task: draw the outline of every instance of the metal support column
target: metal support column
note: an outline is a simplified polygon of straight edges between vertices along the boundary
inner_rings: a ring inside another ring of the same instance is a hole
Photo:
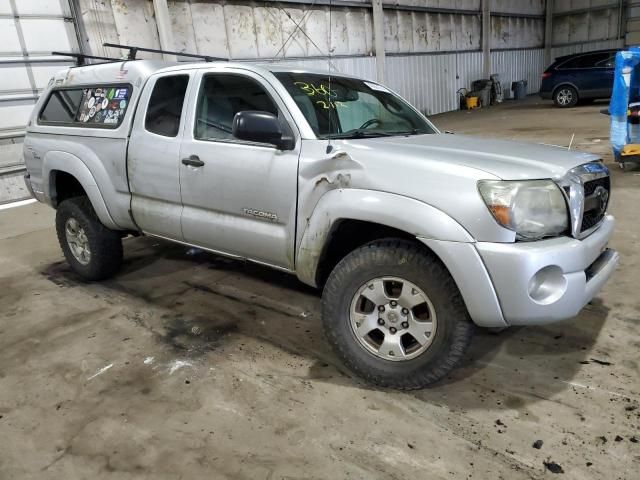
[[[372,0],[372,6],[374,29],[374,41],[376,56],[377,77],[377,81],[381,83],[385,83],[385,50],[384,27],[384,14],[382,4],[382,0]]]
[[[153,4],[159,37],[160,47],[163,50],[174,51],[175,49],[174,39],[172,30],[170,17],[166,0],[153,0]],[[175,55],[163,54],[164,61],[176,61],[177,59]]]
[[[619,2],[618,11],[618,33],[617,37],[619,41],[623,36],[623,18],[624,0],[620,0]]]
[[[544,57],[545,63],[545,67],[551,64],[552,58],[553,34],[553,20],[554,0],[547,0],[545,10],[545,35],[544,39],[545,45],[545,52]]]
[[[491,38],[491,15],[490,8],[491,0],[482,0],[482,41],[483,63],[483,78],[489,79],[491,72],[491,44],[490,46]]]

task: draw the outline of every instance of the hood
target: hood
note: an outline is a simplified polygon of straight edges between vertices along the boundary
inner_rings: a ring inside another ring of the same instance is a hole
[[[391,150],[396,155],[440,161],[451,164],[464,166],[482,171],[505,180],[515,180],[553,178],[559,178],[569,170],[579,165],[601,159],[597,156],[589,153],[568,150],[560,147],[503,140],[490,139],[454,134],[430,134],[402,137],[384,137],[367,140],[388,152]]]

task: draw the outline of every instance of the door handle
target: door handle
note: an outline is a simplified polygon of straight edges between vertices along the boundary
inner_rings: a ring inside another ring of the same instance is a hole
[[[205,163],[196,155],[191,155],[190,157],[182,159],[182,163],[185,165],[195,167],[201,167],[205,165]]]

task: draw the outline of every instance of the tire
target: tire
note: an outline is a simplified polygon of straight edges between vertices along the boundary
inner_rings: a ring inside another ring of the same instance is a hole
[[[555,105],[560,108],[568,108],[573,107],[578,104],[579,98],[578,93],[576,89],[569,85],[562,85],[555,90],[553,96],[553,100]]]
[[[404,390],[421,389],[445,377],[462,358],[474,331],[474,327],[455,282],[439,259],[425,249],[409,241],[389,239],[370,243],[353,251],[339,262],[328,278],[322,296],[322,315],[325,334],[335,352],[349,369],[366,381],[378,386]],[[417,338],[408,333],[416,324],[421,331],[426,331],[429,322],[398,322],[391,314],[410,320],[405,314],[406,306],[425,295],[427,299],[426,303],[413,307],[409,316],[417,319],[427,308],[431,322],[431,332],[426,341],[424,335],[421,342],[412,342]],[[384,294],[383,302],[396,297],[398,305],[394,306],[392,299],[382,314],[378,305],[361,298],[380,292],[379,281],[387,288],[402,290]],[[405,342],[398,354],[391,357],[382,350],[388,335],[391,342]],[[385,315],[385,332],[374,330],[364,337],[356,332],[362,327],[364,332],[381,319]],[[402,301],[405,296],[405,288],[411,291],[410,303]],[[368,312],[374,304],[373,313],[358,313],[358,309]],[[398,328],[393,336],[391,328],[392,322]],[[358,326],[357,318],[369,318]],[[380,339],[380,332],[384,333],[384,339]]]
[[[112,276],[118,271],[122,263],[123,253],[121,235],[117,232],[106,228],[99,220],[88,198],[83,196],[66,199],[58,206],[56,214],[56,227],[58,239],[64,255],[73,271],[85,279],[91,281],[103,280]]]

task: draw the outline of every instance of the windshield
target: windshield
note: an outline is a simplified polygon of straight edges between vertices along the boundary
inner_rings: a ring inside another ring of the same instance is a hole
[[[275,75],[291,95],[318,138],[358,138],[400,135],[435,134],[433,127],[406,102],[381,85],[372,82],[336,76],[278,71]]]

